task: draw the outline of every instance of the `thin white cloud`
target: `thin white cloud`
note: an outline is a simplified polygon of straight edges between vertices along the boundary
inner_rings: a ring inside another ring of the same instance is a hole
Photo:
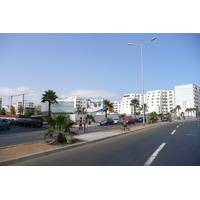
[[[58,97],[63,98],[69,97],[72,96],[79,96],[89,98],[98,98],[98,97],[110,100],[110,101],[121,100],[122,96],[122,95],[120,92],[107,90],[96,90],[92,89],[94,90],[75,90],[65,94],[61,95],[57,95]],[[2,105],[10,105],[10,96],[13,95],[22,94],[32,92],[29,88],[23,86],[15,88],[4,87],[0,86],[0,98],[2,98]],[[25,94],[25,100],[29,101],[34,102],[35,106],[36,105],[41,103],[42,94],[45,92],[41,92],[39,93],[35,93]],[[12,100],[12,103],[15,103],[17,101],[22,101],[23,96],[21,95],[19,96],[14,96]]]
[[[72,96],[80,96],[82,97],[93,98],[91,97],[95,98],[99,97],[110,100],[115,100],[119,98],[121,98],[121,94],[116,93],[118,92],[107,90],[75,90],[73,91],[68,93],[64,95],[61,95],[61,98]]]
[[[35,103],[36,104],[40,104],[41,98],[41,93],[36,93],[24,94],[26,93],[33,92],[28,88],[23,86],[15,88],[4,87],[0,86],[0,98],[2,98],[2,105],[9,105],[10,103],[10,96],[12,95],[25,94],[25,98],[24,100],[30,101]],[[12,101],[12,103],[15,103],[17,101],[22,101],[23,96],[21,95],[17,96],[13,96]]]

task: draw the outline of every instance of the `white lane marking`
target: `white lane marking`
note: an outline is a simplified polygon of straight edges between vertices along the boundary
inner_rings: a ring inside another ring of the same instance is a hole
[[[175,130],[170,134],[173,135],[174,134],[176,130]]]
[[[179,128],[179,125],[176,127]]]
[[[167,143],[162,143],[157,149],[149,158],[145,163],[144,166],[150,166],[151,164],[158,154],[166,144]]]

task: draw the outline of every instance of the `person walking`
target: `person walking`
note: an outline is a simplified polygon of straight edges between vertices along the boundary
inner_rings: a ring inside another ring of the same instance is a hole
[[[82,133],[83,131],[83,127],[82,126],[83,124],[82,117],[80,117],[79,124],[79,134],[82,129]]]

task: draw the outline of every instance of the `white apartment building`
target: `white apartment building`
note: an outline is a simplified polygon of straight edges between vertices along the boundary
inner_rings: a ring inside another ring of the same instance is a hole
[[[158,113],[166,113],[173,109],[175,103],[174,102],[174,90],[157,90],[153,91],[148,91],[148,92],[144,94],[144,102],[147,106],[148,111],[145,113],[149,113],[154,111]],[[125,113],[128,115],[134,115],[134,110],[133,106],[130,106],[131,100],[134,99],[138,99],[140,107],[142,106],[143,102],[143,95],[139,93],[130,93],[132,94],[127,94],[123,95],[122,101],[113,101],[114,109],[118,114],[122,114]],[[143,110],[141,110],[138,108],[135,110],[138,112],[140,111],[141,116],[143,114]]]
[[[150,113],[155,111],[155,112],[164,114],[171,111],[173,109],[178,105],[180,105],[181,109],[178,113],[184,112],[186,117],[187,113],[185,112],[186,108],[198,108],[200,112],[200,87],[197,87],[199,86],[192,84],[190,84],[188,85],[175,86],[175,88],[171,90],[162,90],[148,91],[148,92],[144,94],[144,102],[147,106],[148,111],[145,113]],[[114,109],[118,114],[122,114],[125,113],[128,115],[132,115],[134,114],[133,107],[130,106],[131,99],[138,99],[141,107],[142,103],[143,103],[142,94],[138,93],[130,93],[132,94],[127,94],[123,95],[122,101],[113,101]],[[141,110],[140,112],[141,116],[143,113]],[[139,110],[140,109],[135,110],[138,112]],[[195,116],[195,113],[192,114]]]
[[[165,114],[165,113],[169,112],[175,107],[174,94],[174,90],[154,90],[156,91],[151,91],[147,92],[147,97],[145,103],[147,104],[148,112],[149,113],[154,112],[161,113]]]
[[[180,105],[181,109],[180,112],[186,112],[184,111],[188,108],[198,108],[199,112],[200,110],[200,87],[194,84],[189,84],[187,85],[175,86],[175,99],[176,105]],[[195,113],[192,114],[195,115]]]
[[[113,101],[113,103],[114,109],[116,113],[121,114],[126,113],[128,115],[133,115],[134,113],[134,109],[130,105],[132,99],[138,99],[140,105],[144,104],[143,103],[143,95],[139,93],[133,93],[129,94],[124,94],[122,100],[123,101]],[[146,94],[144,94],[144,101],[145,103],[146,95]],[[144,112],[140,111],[142,115],[142,113]],[[140,109],[136,110],[139,111],[139,110]]]

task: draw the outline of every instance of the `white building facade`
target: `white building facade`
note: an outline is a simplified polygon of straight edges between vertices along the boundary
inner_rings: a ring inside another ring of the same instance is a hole
[[[184,111],[188,108],[197,108],[200,112],[200,87],[194,84],[189,84],[187,85],[175,86],[175,99],[176,105],[180,105],[181,109],[180,112],[186,112]],[[194,118],[196,115],[196,113],[194,112],[192,114]]]
[[[72,97],[62,98],[58,98],[55,100],[59,103],[52,104],[51,107],[51,111],[54,113],[73,113],[75,112],[77,107],[85,108],[86,111],[87,105],[87,98],[78,96],[70,96]],[[44,102],[46,103],[41,103],[41,112],[44,113],[48,113],[48,102]]]
[[[187,114],[185,110],[188,108],[198,108],[199,112],[200,110],[200,87],[197,87],[199,86],[192,84],[187,85],[175,86],[175,88],[171,90],[162,90],[148,91],[148,92],[144,94],[144,102],[147,106],[148,111],[145,113],[157,112],[158,114],[161,113],[165,114],[169,112],[173,109],[178,105],[180,105],[181,109],[179,113],[183,112]],[[114,109],[116,113],[121,114],[133,115],[134,114],[133,107],[129,105],[131,104],[131,99],[138,99],[140,106],[140,108],[143,103],[143,95],[139,93],[130,93],[132,94],[127,94],[123,95],[122,101],[113,101]],[[140,111],[140,115],[142,115],[143,111],[137,108],[136,112]],[[194,113],[194,118],[196,113]]]

